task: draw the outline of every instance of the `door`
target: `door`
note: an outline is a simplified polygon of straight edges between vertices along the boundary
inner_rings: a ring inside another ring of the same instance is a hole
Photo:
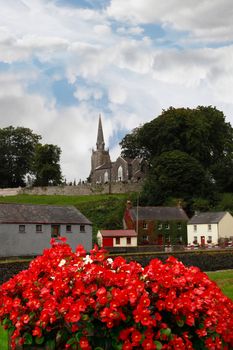
[[[204,246],[205,244],[205,236],[201,236],[201,246]]]
[[[51,225],[51,237],[56,237],[60,236],[60,225]]]
[[[104,237],[103,240],[103,247],[113,247],[113,238],[111,237]]]

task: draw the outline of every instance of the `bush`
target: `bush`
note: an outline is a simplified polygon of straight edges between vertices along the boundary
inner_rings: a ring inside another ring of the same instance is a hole
[[[209,278],[196,267],[186,267],[173,257],[169,257],[164,264],[159,259],[154,259],[144,268],[137,262],[126,262],[121,256],[113,260],[108,258],[105,251],[94,248],[89,256],[80,245],[74,253],[62,237],[59,242],[53,239],[51,248],[44,250],[43,255],[33,260],[28,269],[21,272],[0,287],[0,318],[4,326],[12,335],[12,348],[16,349],[16,345],[31,345],[40,344],[45,349],[117,349],[121,350],[140,349],[233,349],[233,304]]]

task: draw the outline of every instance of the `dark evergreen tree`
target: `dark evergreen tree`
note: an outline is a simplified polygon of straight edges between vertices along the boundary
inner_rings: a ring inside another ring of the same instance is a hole
[[[35,180],[34,185],[39,186],[57,185],[61,184],[62,180],[62,176],[59,161],[60,163],[60,158],[61,150],[58,146],[50,144],[41,145],[43,144],[39,144],[36,146],[33,167],[33,171],[35,175]]]

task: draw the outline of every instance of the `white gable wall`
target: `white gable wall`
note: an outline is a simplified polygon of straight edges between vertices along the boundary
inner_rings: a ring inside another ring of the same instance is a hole
[[[228,238],[233,237],[233,218],[231,214],[227,212],[220,222],[219,225],[219,238]]]

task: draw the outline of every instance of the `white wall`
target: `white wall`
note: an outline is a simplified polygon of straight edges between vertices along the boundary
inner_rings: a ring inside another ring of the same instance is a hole
[[[25,233],[19,233],[19,224],[0,224],[0,257],[13,256],[20,256],[35,255],[42,254],[44,248],[50,247],[51,233],[51,224],[46,224],[42,225],[42,232],[37,234],[36,229],[36,224],[26,224]],[[92,247],[92,225],[85,225],[85,232],[80,232],[80,225],[72,225],[72,232],[66,232],[66,225],[60,225],[60,236],[63,236],[67,238],[67,242],[71,245],[72,249],[74,250],[78,244],[82,244],[89,253]]]
[[[127,244],[127,238],[125,237],[120,237],[120,244],[116,244],[116,238],[113,238],[113,247],[128,247],[137,246],[137,237],[131,237],[131,244]]]
[[[192,224],[188,224],[187,227],[188,240],[188,244],[193,244],[194,239],[195,235],[197,237],[197,241],[200,245],[201,243],[201,236],[205,236],[205,243],[207,244],[208,237],[211,236],[212,236],[212,242],[213,244],[217,244],[218,242],[218,225],[216,224],[211,224],[211,230],[208,229],[208,224],[196,224],[196,231],[194,231],[194,225]]]

